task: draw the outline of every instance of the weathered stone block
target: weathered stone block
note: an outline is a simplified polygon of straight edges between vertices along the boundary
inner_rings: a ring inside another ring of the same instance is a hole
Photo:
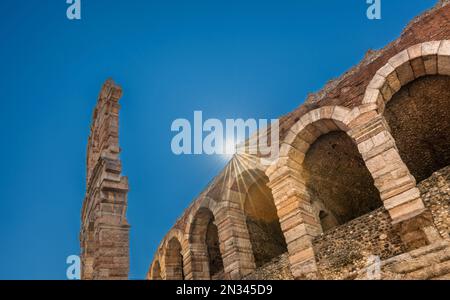
[[[396,72],[399,80],[402,86],[403,86],[407,84],[415,79],[414,73],[411,65],[408,60],[408,62],[407,62],[396,68]]]
[[[439,47],[441,43],[441,41],[429,41],[431,42],[426,42],[422,43],[422,56],[430,56],[437,55],[438,53]]]
[[[443,40],[438,51],[438,71],[440,75],[450,75],[450,43],[449,39],[444,41]]]
[[[400,52],[390,59],[389,59],[388,63],[395,69],[397,69],[403,65],[409,62],[409,55],[407,50],[403,50],[405,51]]]
[[[416,199],[420,198],[420,193],[418,189],[417,188],[413,188],[393,197],[384,201],[384,206],[389,210],[393,208]]]
[[[423,57],[419,57],[414,59],[410,61],[414,74],[415,78],[418,78],[426,75],[426,71],[424,62],[422,58]]]
[[[408,202],[404,202],[404,203],[391,208],[389,212],[394,223],[399,222],[408,219],[422,212],[425,208],[423,203],[421,199],[419,198],[418,198]]]
[[[331,119],[335,108],[334,106],[325,106],[320,108],[320,114],[322,119]]]
[[[382,95],[380,90],[376,89],[367,89],[362,103],[365,104],[373,103],[377,103],[381,101],[384,102],[384,99]]]
[[[368,88],[373,89],[381,89],[386,83],[386,77],[382,76],[381,75],[377,73],[373,78],[370,83],[369,82]]]
[[[422,56],[422,46],[421,44],[417,44],[412,46],[407,49],[410,61],[411,60],[418,58]]]
[[[423,58],[425,69],[427,75],[436,75],[438,72],[437,59],[437,55],[432,55],[434,56],[428,56]]]

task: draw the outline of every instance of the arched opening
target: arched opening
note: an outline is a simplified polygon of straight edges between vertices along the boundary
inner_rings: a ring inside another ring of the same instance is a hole
[[[450,163],[450,77],[446,76],[426,76],[415,80],[400,89],[386,105],[385,116],[397,145],[402,159],[408,167],[410,172],[415,178],[419,182],[429,177],[435,172],[449,165]]]
[[[271,189],[267,185],[269,178],[262,176],[248,188],[244,204],[244,209],[246,217],[246,221],[255,261],[256,267],[259,267],[269,262],[283,253],[287,252],[287,246],[282,232],[273,198]]]
[[[333,131],[321,136],[311,145],[306,154],[303,167],[306,188],[311,200],[317,219],[320,220],[323,232],[327,231],[370,212],[382,206],[382,202],[380,198],[379,192],[374,185],[374,181],[363,160],[356,146],[349,136],[345,132],[339,131]]]
[[[220,245],[217,226],[215,224],[215,219],[213,214],[208,208],[201,208],[196,214],[193,223],[190,236],[190,241],[192,249],[192,268],[194,275],[194,279],[222,279],[224,272],[224,267],[222,257],[220,250]]]
[[[339,226],[339,223],[335,216],[332,213],[324,211],[325,210],[320,210],[319,214],[319,218],[322,229],[325,232],[335,227]]]
[[[165,259],[166,280],[184,280],[183,260],[182,249],[180,242],[176,238],[172,238],[169,242],[167,247]]]
[[[162,280],[160,264],[159,261],[155,261],[152,267],[151,274],[151,279],[154,280]]]
[[[209,263],[210,275],[213,280],[215,277],[219,278],[222,276],[224,269],[222,258],[220,251],[220,247],[217,227],[214,223],[214,219],[211,219],[207,227],[206,242],[208,253]]]

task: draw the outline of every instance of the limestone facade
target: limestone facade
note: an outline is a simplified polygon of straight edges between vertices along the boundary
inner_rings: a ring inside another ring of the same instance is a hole
[[[270,166],[262,165],[258,157],[246,158],[235,157],[226,167],[186,210],[158,247],[148,273],[148,279],[233,279],[254,278],[262,270],[284,273],[281,277],[299,279],[344,278],[357,278],[368,255],[378,255],[383,261],[396,257],[410,258],[422,250],[437,244],[445,248],[449,229],[443,219],[448,219],[448,203],[433,197],[433,186],[425,191],[417,183],[415,169],[438,171],[432,168],[415,168],[412,164],[426,163],[426,160],[404,160],[407,150],[414,151],[413,146],[393,135],[401,125],[391,116],[397,104],[408,110],[407,100],[397,100],[396,95],[427,79],[450,76],[450,7],[445,0],[410,23],[398,40],[379,51],[371,51],[361,63],[338,79],[327,84],[323,90],[310,96],[304,105],[280,119],[280,158]],[[450,150],[448,130],[437,130],[444,141],[436,153],[447,157]],[[442,79],[440,91],[429,94],[430,101],[450,89],[449,82]],[[427,114],[450,110],[448,97],[442,105]],[[262,191],[271,190],[270,196],[264,192],[252,197],[256,184]],[[271,265],[270,258],[283,263],[288,269]],[[264,212],[250,207],[268,207]],[[421,122],[417,118],[401,122]],[[260,243],[271,245],[264,250]],[[357,252],[346,251],[356,246]],[[280,254],[278,249],[285,249],[285,254]],[[445,127],[450,120],[442,120]],[[264,239],[258,244],[257,237]],[[263,200],[248,200],[258,197]]]

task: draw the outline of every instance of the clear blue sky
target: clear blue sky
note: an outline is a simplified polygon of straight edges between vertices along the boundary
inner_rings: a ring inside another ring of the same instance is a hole
[[[1,173],[0,178],[0,279],[65,279],[66,256],[79,253],[80,212],[85,189],[85,156],[92,111],[101,85],[110,76],[123,87],[120,135],[124,173],[129,177],[130,185],[128,218],[131,225],[131,279],[144,278],[156,247],[164,235],[187,206],[223,166],[225,162],[217,157],[178,157],[173,155],[170,148],[172,121],[177,118],[193,118],[193,110],[202,110],[205,118],[275,118],[292,110],[302,103],[308,93],[320,89],[325,83],[359,62],[368,48],[379,48],[398,37],[405,25],[415,16],[435,4],[433,0],[383,0],[383,20],[370,22],[365,16],[366,0],[274,1],[256,0],[159,1],[141,0],[82,0],[82,21],[69,21],[65,16],[66,0],[1,0],[0,5],[0,134],[3,141],[0,148]]]

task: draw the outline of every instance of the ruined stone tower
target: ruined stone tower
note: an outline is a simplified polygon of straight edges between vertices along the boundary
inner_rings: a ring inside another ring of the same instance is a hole
[[[127,279],[129,271],[129,225],[126,218],[128,183],[127,178],[121,175],[121,168],[119,140],[119,114],[120,106],[118,102],[122,95],[122,89],[111,80],[107,80],[102,88],[93,115],[87,150],[86,193],[82,208],[80,240],[81,245],[82,279]]]

